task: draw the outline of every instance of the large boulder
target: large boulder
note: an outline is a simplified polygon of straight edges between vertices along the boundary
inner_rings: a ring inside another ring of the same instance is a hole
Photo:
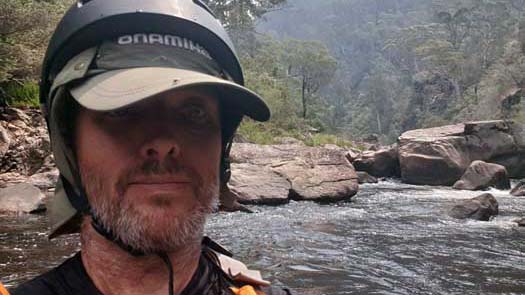
[[[525,150],[525,137],[524,126],[516,123],[498,120],[492,121],[473,122],[434,128],[413,130],[403,133],[399,138],[399,156],[401,175],[402,180],[407,183],[416,184],[443,185],[452,185],[461,178],[468,166],[475,160],[481,160],[487,162],[497,162],[506,167],[510,177],[518,177],[525,172],[523,157]]]
[[[525,196],[525,181],[521,181],[511,190],[510,194],[514,196]]]
[[[0,189],[0,212],[30,213],[39,211],[43,209],[43,200],[45,196],[39,189],[32,185],[23,183],[13,185]]]
[[[231,153],[232,163],[239,163],[249,164],[261,167],[260,171],[272,171],[276,173],[290,184],[290,188],[288,196],[296,200],[331,201],[348,200],[358,192],[358,178],[353,167],[345,157],[346,150],[334,146],[326,147],[309,147],[298,144],[266,145],[260,145],[241,143],[233,146]],[[284,182],[280,189],[284,192]],[[261,169],[266,168],[270,170]]]
[[[482,190],[491,187],[504,190],[510,189],[510,182],[505,167],[497,164],[493,164],[480,161],[474,161],[467,169],[463,176],[453,185],[454,189],[467,190]]]
[[[237,196],[237,200],[242,204],[273,205],[285,204],[289,202],[289,192],[291,188],[291,185],[288,180],[282,177],[268,167],[245,163],[243,164],[231,164],[232,177],[229,183],[230,188]]]
[[[400,173],[397,145],[389,148],[384,148],[377,151],[367,151],[363,152],[353,159],[352,163],[357,171],[363,171],[367,173],[376,177],[398,177]],[[349,155],[347,153],[347,158]]]
[[[463,201],[463,202],[453,207],[449,214],[452,217],[458,219],[472,219],[482,221],[489,221],[492,216],[498,215],[499,211],[499,206],[497,201],[494,196],[488,193],[486,193],[472,199]]]

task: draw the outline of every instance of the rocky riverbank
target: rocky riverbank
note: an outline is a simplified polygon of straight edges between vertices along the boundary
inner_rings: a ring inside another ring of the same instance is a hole
[[[525,126],[511,122],[497,121],[485,121],[409,131],[400,136],[397,144],[368,151],[346,150],[333,144],[320,147],[310,147],[297,140],[284,140],[282,145],[260,145],[248,143],[234,143],[231,153],[231,166],[232,176],[229,186],[221,189],[221,208],[228,211],[243,209],[243,205],[278,205],[287,203],[291,200],[301,201],[334,202],[351,199],[359,190],[359,183],[373,183],[385,178],[400,178],[404,183],[422,185],[443,185],[462,190],[482,190],[492,187],[505,190],[510,189],[509,178],[525,178]],[[23,110],[7,108],[0,111],[0,211],[15,211],[30,212],[42,210],[43,195],[52,195],[58,172],[53,163],[47,131],[38,110]],[[523,196],[523,183],[519,183],[511,192],[515,196]]]
[[[235,143],[231,151],[232,165],[232,177],[229,187],[221,190],[221,207],[228,211],[241,208],[238,204],[278,205],[286,203],[290,200],[305,200],[323,202],[330,202],[348,200],[358,192],[358,177],[354,169],[345,156],[346,150],[336,146],[308,147],[297,141],[289,141],[285,144],[265,146],[247,143]],[[58,176],[58,171],[53,163],[47,131],[38,110],[22,110],[11,108],[0,110],[0,211],[11,211],[30,212],[42,209],[43,196],[41,192],[51,196]]]
[[[481,121],[424,129],[413,130],[404,133],[400,136],[396,145],[376,151],[368,151],[361,153],[349,153],[348,157],[358,171],[365,171],[376,177],[400,177],[404,183],[420,185],[436,185],[453,186],[458,189],[480,190],[492,187],[503,189],[509,189],[508,178],[525,178],[525,125],[507,121]]]

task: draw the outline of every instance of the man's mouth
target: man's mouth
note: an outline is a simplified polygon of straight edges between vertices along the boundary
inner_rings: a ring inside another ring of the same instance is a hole
[[[138,191],[145,193],[151,194],[160,193],[168,193],[188,188],[191,184],[191,179],[184,177],[162,176],[148,176],[146,177],[138,177],[131,180],[128,184],[127,190]]]

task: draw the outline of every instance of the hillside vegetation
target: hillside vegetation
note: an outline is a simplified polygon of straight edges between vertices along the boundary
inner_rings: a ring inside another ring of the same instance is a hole
[[[328,143],[351,145],[346,139],[358,139],[377,134],[383,143],[393,142],[402,131],[469,120],[510,119],[525,122],[525,100],[521,98],[525,85],[525,0],[243,0],[205,0],[231,34],[244,68],[247,86],[263,96],[272,109],[273,117],[268,125],[246,120],[239,133],[247,139],[259,143],[273,143],[276,137],[294,137],[313,145]],[[0,105],[38,106],[38,88],[36,84],[43,56],[50,34],[71,0],[12,0],[0,2]]]
[[[525,1],[519,0],[289,0],[283,9],[266,15],[266,21],[259,23],[258,30],[281,40],[292,38],[317,41],[328,46],[330,54],[337,60],[337,69],[330,83],[323,85],[315,100],[324,106],[309,116],[320,118],[326,129],[341,134],[363,137],[373,133],[379,134],[384,141],[392,141],[402,132],[414,128],[435,126],[469,120],[512,119],[525,123],[525,102],[522,97],[525,80],[525,17]]]

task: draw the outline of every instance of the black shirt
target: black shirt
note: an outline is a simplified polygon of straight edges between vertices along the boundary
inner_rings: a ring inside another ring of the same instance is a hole
[[[82,262],[80,252],[56,268],[21,285],[10,291],[11,295],[103,295],[96,287],[88,275]],[[203,250],[197,270],[187,286],[181,293],[181,295],[228,295],[233,294],[228,287],[235,286],[235,282],[231,282],[218,266],[213,262],[209,252]],[[287,291],[274,289],[275,288],[263,288],[262,291],[269,295],[282,295],[291,294]]]

